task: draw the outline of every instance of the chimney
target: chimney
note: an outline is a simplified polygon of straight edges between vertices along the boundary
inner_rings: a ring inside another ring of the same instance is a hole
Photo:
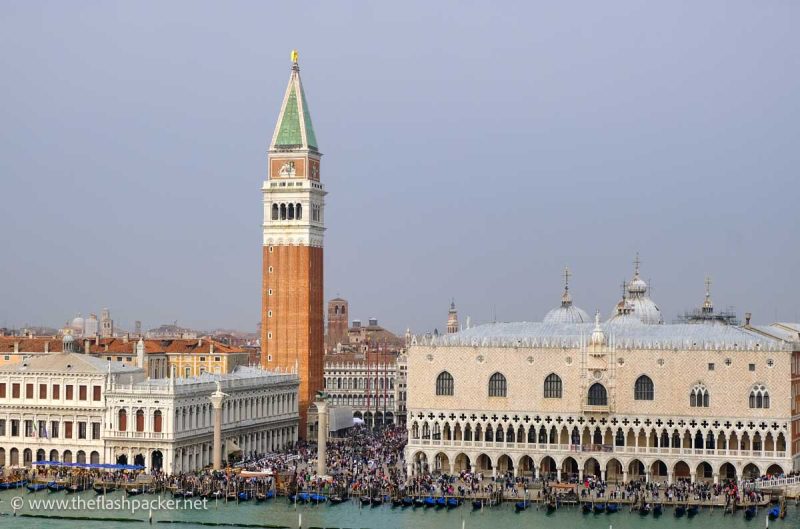
[[[49,341],[46,341],[44,345],[44,351],[45,353],[49,353],[50,351],[50,345]]]
[[[19,341],[15,341],[14,344],[14,353],[19,353]]]
[[[123,343],[128,343],[129,341],[129,333],[126,333],[123,338]]]
[[[198,347],[201,347],[202,345],[202,338],[198,339]]]
[[[90,354],[90,346],[91,342],[89,339],[85,339],[84,342],[84,353],[86,354]]]
[[[100,340],[99,334],[95,334],[95,345],[98,346],[99,346],[100,341],[99,343],[99,339]]]
[[[748,313],[745,313],[745,326],[750,326],[750,323],[752,315],[750,312],[746,312]]]
[[[210,346],[210,354],[214,354],[214,344],[213,342],[209,342]]]

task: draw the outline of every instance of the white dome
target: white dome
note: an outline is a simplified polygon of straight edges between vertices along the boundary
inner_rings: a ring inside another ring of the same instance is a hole
[[[85,321],[79,314],[78,316],[74,318],[70,324],[70,328],[74,331],[81,333],[84,331]]]
[[[68,334],[64,335],[62,342],[65,343],[71,343],[75,341],[75,339],[71,334]]]
[[[549,324],[572,323],[589,323],[590,321],[588,314],[583,310],[571,304],[568,306],[563,306],[552,309],[547,313],[542,321]]]
[[[640,297],[634,298],[629,301],[633,308],[632,314],[638,318],[642,323],[649,324],[661,324],[665,323],[658,307],[650,298],[645,295]]]

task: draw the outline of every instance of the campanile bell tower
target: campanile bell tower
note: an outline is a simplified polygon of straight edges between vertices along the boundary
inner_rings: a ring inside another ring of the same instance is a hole
[[[299,400],[300,423],[298,435],[305,438],[308,406],[313,403],[317,392],[323,389],[323,356],[324,352],[323,281],[324,189],[320,179],[320,162],[321,158],[300,76],[297,52],[293,51],[290,77],[268,153],[267,178],[262,187],[264,208],[263,241],[261,356],[262,365],[269,369],[297,370],[300,377]]]

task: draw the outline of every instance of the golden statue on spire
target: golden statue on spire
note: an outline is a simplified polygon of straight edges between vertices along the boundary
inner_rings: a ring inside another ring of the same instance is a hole
[[[297,64],[299,55],[297,50],[295,48],[291,53],[291,59],[292,63]]]

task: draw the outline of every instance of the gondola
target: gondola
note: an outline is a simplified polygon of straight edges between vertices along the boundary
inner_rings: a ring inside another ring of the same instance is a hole
[[[457,498],[448,498],[447,501],[447,508],[450,509],[457,507],[460,505],[460,500]]]
[[[676,517],[680,517],[686,514],[686,507],[681,505],[679,505],[675,507],[674,514]]]
[[[238,501],[250,501],[253,497],[251,492],[249,491],[242,491],[238,493],[237,497]]]
[[[306,492],[301,492],[297,494],[297,502],[300,503],[307,503],[310,499],[310,494]]]
[[[58,492],[62,491],[67,487],[62,483],[61,483],[53,481],[54,482],[49,482],[47,485],[48,490],[52,492]]]
[[[361,496],[360,499],[361,504],[363,505],[367,505],[371,504],[371,498],[368,496]]]
[[[699,509],[697,505],[694,505],[687,507],[686,514],[687,512],[687,516],[692,517],[696,515],[699,511]]]
[[[519,512],[523,511],[529,507],[529,502],[523,501],[521,502],[516,502],[515,505],[515,512]]]
[[[48,484],[44,483],[29,483],[26,487],[28,491],[32,492],[36,492],[47,489],[48,488]]]
[[[402,505],[405,509],[405,507],[413,506],[414,502],[413,498],[409,496],[407,496],[402,498]]]
[[[768,512],[768,516],[770,520],[774,520],[778,518],[780,514],[780,506],[776,506],[771,508]]]
[[[483,506],[483,502],[480,500],[473,500],[472,503],[472,507],[474,510],[478,510],[482,508]]]
[[[657,504],[653,506],[653,508],[652,512],[654,517],[656,517],[660,516],[663,512],[663,508],[661,504]]]
[[[750,506],[745,509],[745,511],[744,515],[746,519],[751,519],[757,514],[757,510],[756,506]]]
[[[116,486],[112,485],[104,484],[94,484],[93,489],[96,494],[101,495],[113,492],[116,490]]]
[[[649,515],[651,511],[651,506],[648,504],[644,504],[646,505],[642,505],[639,509],[639,514],[643,516],[645,516]]]
[[[173,489],[172,493],[173,497],[178,498],[182,498],[185,490],[176,488],[177,489]]]
[[[609,514],[615,513],[619,511],[619,505],[615,503],[608,503],[606,506],[606,513]]]
[[[436,499],[436,507],[438,508],[442,508],[446,506],[446,499],[443,497],[441,497]]]
[[[0,490],[11,489],[22,488],[28,484],[28,480],[17,480],[11,481],[0,482]]]
[[[210,492],[206,494],[206,498],[209,499],[219,500],[224,498],[225,494],[220,490],[216,490]]]
[[[424,504],[426,508],[429,507],[434,507],[436,503],[436,501],[433,497],[429,496],[424,499]]]
[[[393,508],[400,507],[402,507],[403,503],[401,498],[393,498],[391,503]]]
[[[311,493],[313,494],[310,494],[310,502],[316,504],[318,504],[326,502],[326,498],[324,495]]]
[[[384,500],[383,496],[376,496],[371,498],[371,506],[373,507],[377,507],[383,504]]]
[[[599,514],[605,512],[606,507],[604,503],[595,503],[593,507],[593,510],[595,514]]]
[[[421,507],[425,506],[425,502],[423,498],[419,497],[415,497],[413,501],[413,506],[416,507]]]
[[[193,490],[185,490],[182,497],[187,499],[192,498],[195,496],[195,491]]]
[[[143,488],[129,488],[131,489],[126,489],[126,494],[129,496],[135,496],[143,494],[145,492]]]
[[[76,493],[84,491],[86,487],[84,485],[80,484],[72,484],[67,486],[65,490],[69,494]]]
[[[546,508],[547,513],[552,513],[556,508],[556,503],[553,501],[551,501],[547,503]]]
[[[581,504],[582,512],[583,514],[587,514],[591,512],[592,512],[592,506],[589,502],[585,502]]]
[[[334,505],[342,503],[347,500],[346,499],[338,495],[331,495],[329,498],[329,502]]]

